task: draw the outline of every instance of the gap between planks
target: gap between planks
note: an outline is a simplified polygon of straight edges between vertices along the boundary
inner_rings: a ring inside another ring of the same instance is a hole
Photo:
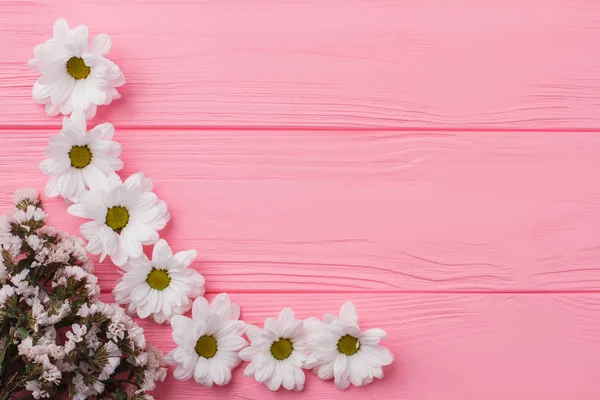
[[[459,126],[453,127],[386,127],[364,126],[252,126],[187,125],[121,125],[113,123],[116,130],[151,130],[188,131],[192,130],[203,131],[287,131],[293,132],[297,131],[352,132],[405,132],[418,133],[422,132],[435,133],[478,133],[500,133],[504,132],[511,133],[519,132],[524,133],[600,133],[600,127],[596,128],[530,128],[466,127]],[[0,125],[0,131],[46,131],[61,128],[59,119],[56,125]],[[99,121],[89,126],[103,123]]]
[[[393,294],[404,295],[408,294],[423,295],[480,295],[484,294],[489,295],[517,294],[522,295],[560,295],[583,294],[600,294],[600,290],[511,290],[480,290],[476,291],[460,290],[451,291],[445,290],[441,290],[437,291],[433,290],[428,291],[408,290],[350,290],[346,291],[324,290],[312,290],[308,291],[296,290],[243,290],[235,289],[233,290],[206,291],[204,295],[214,295],[225,292],[235,294],[328,294],[332,295]],[[110,294],[112,290],[108,290],[101,288],[101,294]]]

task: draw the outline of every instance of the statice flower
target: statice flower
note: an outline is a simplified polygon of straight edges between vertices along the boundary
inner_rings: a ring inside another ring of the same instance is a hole
[[[0,220],[0,399],[32,398],[37,399],[153,399],[146,391],[154,390],[157,381],[165,380],[166,370],[161,351],[146,343],[142,329],[118,305],[104,303],[99,300],[100,288],[81,239],[45,226],[46,215],[35,191],[27,190],[14,194],[15,213]]]

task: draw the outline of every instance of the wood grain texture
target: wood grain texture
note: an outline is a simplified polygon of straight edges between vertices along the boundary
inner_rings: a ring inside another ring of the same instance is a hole
[[[0,213],[9,209],[13,190],[24,187],[43,188],[46,179],[37,169],[49,136],[59,132],[60,118],[49,119],[30,97],[36,75],[26,67],[34,46],[49,38],[54,19],[65,16],[71,24],[88,23],[92,34],[106,32],[114,39],[109,57],[118,63],[127,77],[122,99],[99,110],[95,123],[110,121],[118,127],[116,139],[124,145],[125,176],[140,170],[155,179],[155,192],[169,203],[173,218],[162,234],[176,250],[195,248],[200,252],[194,265],[207,279],[208,297],[225,290],[241,305],[244,320],[257,324],[290,305],[301,318],[335,312],[346,299],[356,302],[364,328],[382,327],[390,334],[386,344],[397,357],[381,382],[343,392],[310,376],[304,393],[272,392],[242,375],[243,367],[236,369],[231,386],[209,390],[193,383],[168,379],[155,393],[157,400],[215,399],[250,400],[286,399],[435,400],[596,400],[600,391],[600,342],[597,334],[600,323],[600,113],[600,2],[588,0],[259,0],[126,0],[25,0],[0,0]],[[75,234],[80,221],[68,215],[62,199],[44,199],[52,224]],[[168,352],[173,346],[169,327],[142,321],[149,342]],[[105,301],[118,277],[116,267],[106,262],[96,266]]]
[[[596,232],[600,222],[600,133],[463,133],[393,132],[241,131],[159,130],[117,130],[116,138],[124,145],[124,177],[139,170],[154,178],[156,192],[171,205],[172,220],[163,235],[178,250],[194,248],[200,252],[195,267],[206,276],[208,291],[262,292],[299,291],[303,292],[362,291],[410,292],[419,291],[595,291],[600,285],[600,240]],[[22,186],[44,187],[45,177],[37,170],[49,132],[1,131],[0,174],[4,178],[0,204],[9,204],[8,194]],[[76,233],[81,220],[67,215],[62,200],[48,201],[52,223]],[[117,278],[116,268],[107,262],[97,269],[104,286],[112,287]]]
[[[214,1],[117,1],[95,0],[77,1],[47,0],[0,1],[0,126],[48,126],[51,122],[31,100],[31,88],[37,76],[26,67],[34,46],[49,37],[53,20],[62,15],[72,24],[87,23],[93,33],[108,32],[115,43],[109,56],[121,66],[129,82],[122,89],[124,97],[113,106],[99,110],[98,120],[109,120],[121,126],[222,126],[437,127],[448,130],[457,127],[498,128],[599,128],[600,57],[595,56],[600,45],[600,3],[587,0],[432,0],[412,1],[312,0]]]
[[[192,381],[178,382],[171,377],[155,391],[158,399],[227,399],[236,400],[261,399],[365,399],[454,400],[477,399],[499,400],[514,399],[520,400],[531,399],[562,400],[575,397],[579,400],[596,400],[600,387],[597,377],[600,372],[600,343],[597,339],[597,327],[600,322],[600,294],[560,295],[486,294],[321,294],[317,296],[293,294],[233,294],[231,299],[241,305],[243,318],[250,323],[262,325],[265,317],[276,315],[281,308],[293,305],[297,316],[301,318],[337,311],[344,300],[351,299],[356,303],[363,328],[384,327],[389,337],[384,343],[394,354],[395,362],[384,370],[386,378],[365,388],[352,388],[342,393],[330,382],[319,381],[310,372],[304,392],[294,393],[283,391],[272,393],[263,385],[242,376],[245,363],[236,369],[231,384],[225,388],[205,389]],[[169,327],[144,322],[147,339],[166,352],[174,347]]]

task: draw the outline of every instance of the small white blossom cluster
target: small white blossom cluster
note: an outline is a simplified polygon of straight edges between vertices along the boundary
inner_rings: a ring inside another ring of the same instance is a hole
[[[19,191],[13,196],[16,208],[14,215],[1,217],[0,227],[0,399],[16,398],[25,389],[32,398],[111,399],[153,399],[144,392],[154,390],[156,382],[164,380],[167,373],[161,352],[146,343],[143,331],[118,305],[102,303],[99,299],[100,291],[92,265],[86,255],[82,240],[45,226],[45,215],[35,190]]]

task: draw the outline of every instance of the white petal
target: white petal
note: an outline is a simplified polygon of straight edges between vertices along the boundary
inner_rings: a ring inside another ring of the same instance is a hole
[[[90,140],[112,140],[115,131],[113,123],[103,123],[98,125],[97,125],[89,131],[87,135],[89,136]]]
[[[58,176],[64,174],[68,171],[71,166],[70,162],[68,157],[60,157],[62,158],[48,159],[43,160],[40,164],[40,169],[44,174]]]
[[[334,380],[336,388],[343,390],[347,389],[350,385],[350,383],[349,379],[345,378],[340,378],[342,377],[335,376],[335,380]]]
[[[45,111],[48,116],[55,116],[59,114],[60,112],[59,106],[55,104],[49,103],[45,105]]]
[[[258,354],[256,350],[256,349],[251,346],[249,346],[240,350],[238,354],[241,359],[245,361],[251,361],[253,357],[254,357]]]
[[[210,373],[215,384],[221,386],[226,384],[230,382],[232,376],[231,371],[226,365],[217,358],[215,358],[210,365]]]
[[[215,314],[210,314],[206,320],[205,322],[206,324],[206,332],[211,335],[215,334],[219,327],[220,320],[218,316]]]
[[[83,25],[79,25],[74,28],[69,34],[69,44],[78,54],[87,50],[88,40],[88,30],[87,26]]]
[[[160,239],[153,247],[152,258],[153,262],[163,265],[167,264],[168,259],[173,256],[172,251],[168,244],[164,239]]]
[[[266,381],[266,384],[268,388],[272,391],[276,391],[280,388],[282,381],[282,373],[279,368],[275,366],[273,373],[270,379]]]
[[[360,336],[360,343],[362,344],[374,346],[379,344],[380,340],[386,339],[387,335],[385,331],[377,328],[372,328],[374,329],[369,329],[363,332]]]
[[[52,91],[53,87],[49,84],[41,84],[38,79],[34,84],[32,93],[34,101],[39,104],[44,104],[45,99],[51,96]]]
[[[219,341],[219,349],[226,351],[233,351],[237,352],[246,346],[247,342],[241,337],[236,335],[229,335]]]
[[[246,324],[245,327],[245,332],[251,342],[255,342],[261,339],[263,330],[258,327],[254,325],[250,324]]]
[[[362,364],[361,366],[360,360],[356,358],[351,358],[353,359],[349,359],[350,368],[349,369],[349,380],[353,385],[358,386],[362,386],[363,382],[363,379],[367,377],[368,375],[366,368]]]
[[[130,230],[132,229],[127,226],[121,232],[118,236],[120,245],[128,256],[134,258],[138,258],[142,256],[143,252],[142,244],[138,241],[131,237]]]
[[[90,103],[88,107],[85,110],[85,115],[87,120],[94,118],[96,114],[97,110],[97,105],[93,103]]]
[[[129,239],[134,240],[143,244],[147,244],[149,242],[156,242],[159,237],[157,232],[145,225],[141,224],[132,224],[127,227]]]
[[[60,18],[55,21],[53,28],[53,38],[61,42],[66,43],[68,38],[69,30],[68,24],[66,20],[62,18]]]
[[[202,384],[205,380],[207,376],[209,373],[209,365],[208,361],[204,358],[200,356],[196,362],[196,364],[194,370],[194,378],[197,383]]]
[[[85,183],[89,187],[97,187],[98,183],[104,179],[104,174],[97,168],[93,165],[90,165],[83,169],[83,175]]]
[[[100,238],[100,234],[95,234],[94,236],[87,238],[89,241],[86,247],[87,251],[91,253],[92,254],[98,254],[102,253],[103,255],[100,260],[101,263],[106,255],[106,254],[102,252],[102,246]]]
[[[254,366],[253,363],[249,363],[245,369],[244,372],[244,376],[247,377],[253,377],[256,371]]]
[[[106,225],[103,225],[100,230],[101,240],[103,248],[103,251],[109,255],[113,255],[117,252],[118,240],[118,235],[111,228]]]
[[[197,256],[198,252],[194,249],[190,250],[179,252],[174,255],[175,259],[180,262],[186,267],[188,267],[194,260]]]
[[[69,169],[63,174],[58,177],[57,184],[62,197],[69,198],[74,196],[80,191],[85,189],[82,175],[80,171],[75,169]]]
[[[172,329],[172,335],[173,339],[177,345],[187,349],[192,349],[195,345],[198,338],[194,336],[195,330],[195,325],[192,319],[181,315],[176,315],[171,318],[170,322]]]
[[[111,87],[120,87],[125,83],[125,79],[124,75],[118,66],[113,62],[111,60],[105,59],[107,67],[107,81]],[[111,97],[115,100],[121,97],[115,89],[115,94]]]
[[[284,326],[295,323],[295,316],[293,310],[290,308],[286,308],[282,310],[281,310],[278,317],[281,326]]]
[[[394,358],[392,353],[386,348],[382,346],[363,346],[360,350],[361,357],[364,355],[371,365],[384,366],[389,365],[393,362]]]
[[[352,302],[347,302],[342,305],[340,312],[340,319],[345,322],[349,322],[356,323],[358,320],[358,315],[355,306]]]
[[[293,369],[294,371],[294,367],[289,363],[282,362],[280,365],[281,370],[282,374],[282,386],[287,390],[293,390],[295,385],[294,374]]]
[[[205,320],[208,316],[211,310],[207,300],[203,297],[199,297],[194,300],[192,308],[192,316],[194,320]]]
[[[88,93],[88,82],[84,79],[80,79],[75,82],[71,95],[71,102],[74,109],[80,108],[84,110],[88,108],[92,104],[91,99]]]
[[[110,50],[112,42],[110,36],[106,34],[97,34],[93,39],[90,47],[90,51],[96,55],[102,56],[108,53]]]
[[[324,380],[328,380],[333,378],[334,377],[334,373],[333,362],[327,362],[317,367],[317,374],[320,379]]]
[[[302,368],[295,368],[293,369],[295,385],[294,388],[295,391],[302,391],[304,387],[305,381],[305,374]]]
[[[213,299],[210,306],[212,311],[216,313],[220,316],[222,320],[227,320],[231,319],[231,302],[229,297],[227,293],[220,293]]]
[[[339,354],[336,358],[333,365],[334,369],[334,375],[336,378],[341,377],[347,377],[348,373],[347,369],[348,365],[347,360],[347,356],[343,355],[344,354]]]
[[[87,126],[85,115],[83,110],[79,108],[74,108],[73,112],[69,118],[65,118],[63,122],[63,130],[71,130],[78,133],[79,138],[82,138],[86,132]]]
[[[46,196],[51,197],[55,197],[59,195],[59,192],[57,184],[57,178],[55,177],[50,177],[48,181],[45,186],[45,192]]]
[[[80,227],[80,231],[83,237],[87,239],[88,239],[94,236],[99,233],[103,225],[101,222],[95,221],[90,221],[83,223]]]
[[[111,260],[115,265],[119,267],[123,265],[127,262],[128,258],[127,254],[125,252],[121,246],[117,246],[117,251],[115,254],[111,255],[110,254]]]
[[[198,358],[197,354],[193,353],[187,361],[177,367],[173,373],[174,378],[180,380],[186,380],[192,377],[194,373],[194,369]]]
[[[277,362],[273,359],[267,359],[265,358],[266,361],[262,367],[257,369],[256,372],[255,378],[257,382],[264,382],[271,378],[274,372]]]
[[[265,330],[270,332],[276,336],[281,336],[281,327],[279,323],[279,321],[274,318],[269,317],[265,319],[264,328]]]

